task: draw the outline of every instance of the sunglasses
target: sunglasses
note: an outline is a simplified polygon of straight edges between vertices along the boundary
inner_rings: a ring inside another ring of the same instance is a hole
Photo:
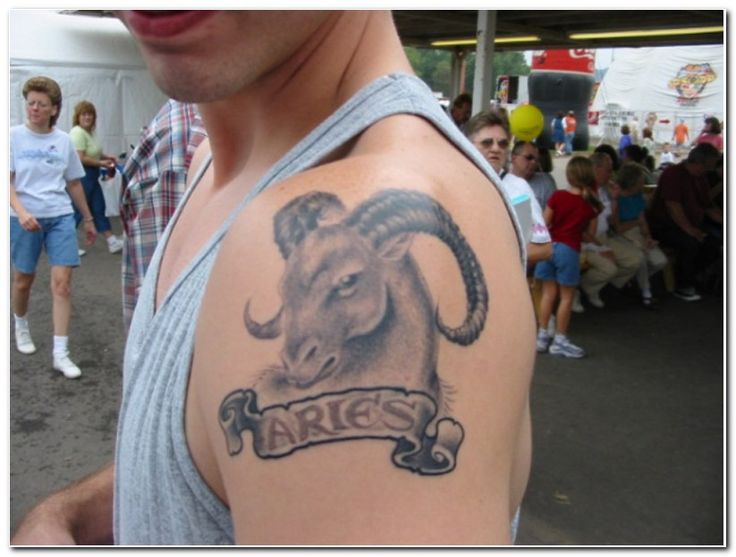
[[[537,157],[533,155],[518,155],[520,156],[528,161],[536,161],[537,159]]]
[[[495,144],[502,149],[506,149],[510,144],[509,140],[505,139],[496,140],[492,138],[488,138],[480,141],[481,146],[486,148],[491,147]]]

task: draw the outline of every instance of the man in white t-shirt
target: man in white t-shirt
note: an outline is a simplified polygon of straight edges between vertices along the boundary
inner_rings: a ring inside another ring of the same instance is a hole
[[[540,153],[537,145],[529,141],[516,141],[511,152],[511,159],[510,172],[527,182],[531,188],[538,202],[540,207],[543,211],[547,201],[554,191],[556,191],[556,184],[551,174],[540,171],[539,161]]]

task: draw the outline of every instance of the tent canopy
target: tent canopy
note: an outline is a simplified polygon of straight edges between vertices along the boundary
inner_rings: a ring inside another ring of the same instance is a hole
[[[659,142],[670,140],[674,125],[681,119],[687,124],[692,138],[700,131],[705,117],[712,116],[722,119],[725,112],[724,96],[725,82],[723,45],[706,45],[701,46],[619,49],[615,50],[615,57],[597,91],[591,110],[603,112],[603,124],[611,128],[606,134],[618,136],[618,126],[637,117],[642,128],[646,124],[654,127],[655,139]]]

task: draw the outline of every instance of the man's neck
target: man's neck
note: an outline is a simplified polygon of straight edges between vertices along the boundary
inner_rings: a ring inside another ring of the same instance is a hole
[[[216,185],[223,185],[237,176],[249,165],[256,173],[272,165],[319,123],[325,119],[362,87],[381,75],[393,72],[412,72],[393,28],[390,13],[347,11],[339,14],[320,28],[288,60],[237,94],[220,101],[200,104],[199,108],[207,131],[212,151]]]
[[[518,177],[524,180],[529,181],[534,177],[534,173],[530,174],[525,174],[522,172],[517,171],[513,166],[510,169],[510,173],[513,175]]]

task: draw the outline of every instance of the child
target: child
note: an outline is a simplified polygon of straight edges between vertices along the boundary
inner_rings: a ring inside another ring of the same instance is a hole
[[[552,194],[543,212],[553,243],[553,258],[538,263],[535,270],[535,278],[542,281],[542,292],[538,320],[537,351],[574,358],[582,358],[586,352],[568,340],[567,331],[570,321],[573,298],[580,279],[580,251],[584,234],[587,241],[595,242],[597,218],[601,205],[594,193],[595,179],[592,163],[586,157],[574,156],[566,167],[566,176],[570,186],[568,190],[557,190]],[[553,307],[559,295],[559,303],[556,315],[556,331],[553,340],[547,330]]]
[[[551,123],[553,140],[555,144],[556,154],[558,156],[564,156],[565,140],[564,135],[563,116],[563,112],[558,112],[556,116]]]
[[[612,209],[611,222],[617,233],[631,242],[644,253],[644,257],[636,275],[637,282],[641,290],[643,304],[645,308],[655,309],[655,303],[651,291],[649,277],[665,267],[667,263],[667,259],[663,252],[657,247],[657,241],[652,238],[645,217],[646,202],[643,193],[647,170],[641,165],[629,162],[623,165],[617,174],[616,181],[621,189],[618,198],[612,200]]]
[[[651,128],[645,127],[642,131],[642,136],[643,138],[641,143],[642,147],[646,149],[650,153],[655,153],[656,144],[653,138],[653,134]]]
[[[663,144],[663,151],[660,156],[660,168],[663,168],[667,166],[675,163],[675,154],[671,150],[671,144],[668,142]]]
[[[633,144],[632,138],[630,134],[630,129],[628,125],[625,124],[620,127],[621,136],[619,141],[618,152],[619,156],[623,158],[623,154],[626,147]]]

